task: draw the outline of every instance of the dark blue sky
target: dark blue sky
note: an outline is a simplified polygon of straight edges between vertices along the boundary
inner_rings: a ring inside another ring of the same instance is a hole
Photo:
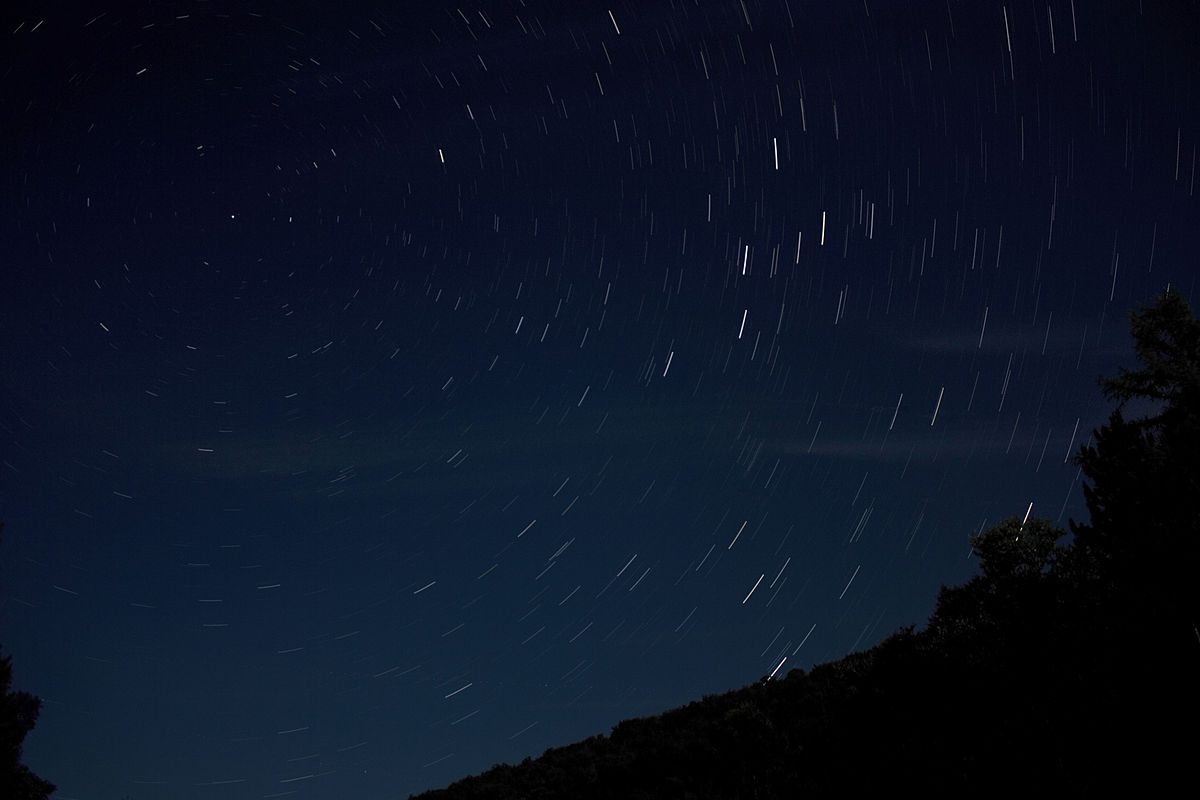
[[[83,12],[53,4],[9,19],[0,56],[5,241],[0,299],[0,601],[0,643],[14,656],[16,685],[45,699],[25,760],[69,798],[400,797],[711,694],[868,647],[901,626],[925,621],[939,587],[970,577],[969,534],[1027,509],[1062,525],[1087,515],[1072,454],[1108,413],[1095,379],[1132,360],[1125,315],[1170,284],[1194,302],[1198,120],[1194,3],[788,2],[561,3],[527,1],[468,5],[172,3]]]

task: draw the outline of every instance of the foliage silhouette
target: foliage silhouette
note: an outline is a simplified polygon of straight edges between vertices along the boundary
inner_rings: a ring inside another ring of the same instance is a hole
[[[1135,370],[1121,369],[1117,378],[1100,381],[1106,397],[1119,402],[1106,424],[1093,434],[1097,443],[1083,446],[1075,459],[1091,483],[1084,489],[1091,519],[1089,524],[1072,524],[1076,554],[1086,569],[1105,578],[1110,600],[1157,615],[1173,639],[1194,640],[1198,615],[1196,567],[1200,562],[1200,517],[1192,502],[1200,492],[1200,326],[1186,301],[1177,292],[1164,292],[1151,307],[1140,307],[1129,316],[1136,351],[1144,366]],[[1127,420],[1124,409],[1131,403],[1152,407],[1153,413]]]
[[[12,656],[1,656],[0,661],[0,798],[7,800],[42,800],[49,797],[56,787],[33,773],[21,762],[22,748],[25,737],[35,726],[41,707],[41,700],[25,692],[12,690]],[[0,534],[4,524],[0,523]]]

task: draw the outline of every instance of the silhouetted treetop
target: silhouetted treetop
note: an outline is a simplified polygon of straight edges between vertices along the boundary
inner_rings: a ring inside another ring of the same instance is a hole
[[[1157,296],[1152,306],[1141,306],[1130,314],[1130,330],[1141,367],[1137,369],[1119,368],[1117,377],[1102,379],[1101,384],[1106,397],[1123,405],[1130,400],[1138,398],[1162,401],[1170,409],[1181,409],[1189,399],[1193,401],[1200,395],[1200,322],[1193,315],[1189,304],[1178,292],[1166,291]],[[1151,424],[1161,421],[1159,414],[1144,421]]]
[[[1057,542],[1066,532],[1052,525],[1049,520],[1037,518],[1023,520],[1013,517],[980,534],[973,536],[971,540],[972,548],[980,560],[980,569],[983,579],[994,584],[1039,575],[1050,570],[1059,551]]]

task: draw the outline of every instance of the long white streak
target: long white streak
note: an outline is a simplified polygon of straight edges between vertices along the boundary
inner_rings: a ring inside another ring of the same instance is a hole
[[[529,725],[507,738],[509,741],[513,740],[534,727],[538,724],[538,720]]]
[[[731,549],[748,523],[748,520],[743,522],[742,526],[741,526],[733,539],[727,548],[727,551]]]
[[[634,584],[627,591],[632,592],[640,583],[646,576],[649,572],[651,568],[647,568]]]
[[[934,424],[943,398],[944,392],[944,385],[940,391],[936,406],[930,423],[931,428]]]
[[[807,452],[811,452],[816,440],[820,430],[822,423],[819,419],[816,430],[808,448]]]
[[[621,35],[620,29],[611,10],[609,10],[608,13],[616,31],[617,35]]]
[[[802,647],[809,637],[815,629],[816,625],[815,622],[810,628],[810,629],[797,647],[792,653],[793,657]]]
[[[1077,418],[1067,450],[1062,463],[1066,463],[1070,458],[1072,451],[1075,436],[1077,435],[1080,418]]]
[[[856,567],[856,568],[850,579],[843,590],[838,599],[841,600],[844,596],[847,591],[861,568],[861,564]]]
[[[901,393],[898,400],[896,407],[894,411],[893,417],[889,426],[889,432],[893,429],[903,397],[903,393]]]
[[[780,569],[778,574],[769,586],[769,588],[773,588],[775,584],[786,568],[790,562],[791,559],[790,555],[785,561],[783,565]]]
[[[765,577],[765,573],[759,576],[759,578],[754,585],[742,602],[742,604],[745,604],[761,582],[761,580]]]

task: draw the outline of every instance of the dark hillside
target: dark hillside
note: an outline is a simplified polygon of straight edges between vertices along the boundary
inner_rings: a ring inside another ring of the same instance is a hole
[[[1200,401],[1200,326],[1179,294],[1165,293],[1130,317],[1140,368],[1101,382],[1105,392],[1119,407],[1076,457],[1086,478],[1091,522],[1072,524],[1073,537],[1046,520],[1011,518],[973,539],[981,571],[965,585],[943,589],[926,628],[902,630],[867,652],[693,703],[654,717],[624,721],[607,736],[593,737],[515,766],[501,765],[421,798],[787,798],[891,790],[901,785],[936,792],[1056,791],[1076,795],[1118,786],[1173,787],[1190,776],[1196,750],[1200,640],[1197,628],[1198,469]],[[1123,408],[1129,400],[1157,401],[1156,414],[1126,421]]]

